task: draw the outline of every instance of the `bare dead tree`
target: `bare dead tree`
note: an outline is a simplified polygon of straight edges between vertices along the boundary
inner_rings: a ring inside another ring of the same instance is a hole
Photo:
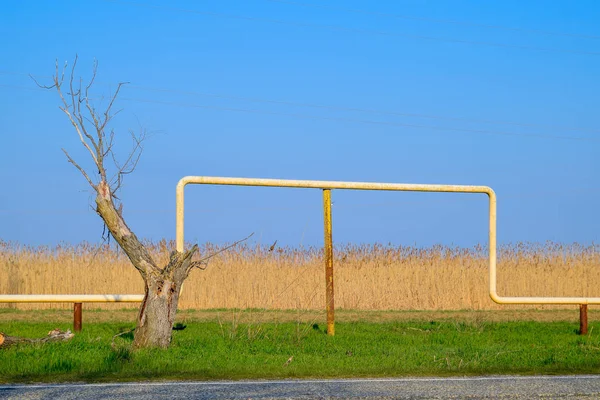
[[[94,106],[94,99],[89,95],[97,75],[97,62],[94,62],[92,76],[85,84],[82,78],[76,79],[77,56],[70,70],[66,64],[61,68],[57,61],[51,85],[43,85],[34,80],[42,88],[56,90],[61,102],[60,109],[68,118],[76,132],[81,143],[93,161],[93,169],[85,169],[63,148],[67,160],[77,168],[95,192],[96,211],[103,221],[107,230],[126,254],[143,279],[145,286],[145,296],[139,311],[134,337],[134,346],[138,348],[145,347],[169,347],[181,288],[184,281],[195,267],[202,268],[206,260],[192,261],[193,256],[199,251],[197,245],[182,253],[175,251],[171,252],[168,264],[162,267],[157,264],[147,249],[128,226],[123,216],[123,205],[115,193],[121,188],[124,177],[135,170],[143,151],[143,145],[147,136],[143,130],[139,133],[129,132],[132,143],[130,150],[124,161],[119,161],[115,153],[115,142],[117,135],[114,130],[109,128],[110,123],[120,110],[114,111],[115,102],[125,82],[119,83],[104,109],[100,111]],[[108,166],[113,174],[109,174]]]

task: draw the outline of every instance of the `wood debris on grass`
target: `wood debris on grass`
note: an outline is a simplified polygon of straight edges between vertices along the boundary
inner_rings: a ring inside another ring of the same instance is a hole
[[[74,334],[69,330],[65,332],[58,329],[55,329],[50,331],[46,337],[33,339],[14,336],[10,336],[0,331],[0,349],[8,348],[16,344],[27,344],[42,343],[62,341],[67,341],[73,338]]]

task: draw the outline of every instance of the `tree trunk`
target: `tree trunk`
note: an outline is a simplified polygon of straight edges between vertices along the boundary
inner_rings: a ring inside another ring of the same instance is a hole
[[[183,283],[192,269],[197,265],[191,259],[198,250],[198,246],[194,245],[190,250],[182,253],[175,251],[171,253],[169,263],[163,268],[159,268],[153,259],[149,251],[129,228],[122,217],[122,213],[115,208],[109,185],[103,179],[97,186],[97,195],[96,200],[97,210],[111,234],[126,254],[145,282],[145,296],[138,315],[137,326],[134,335],[134,348],[153,347],[167,348],[171,342],[172,329],[178,304],[179,294]]]
[[[135,348],[152,347],[157,347],[166,348],[170,345],[172,333],[172,329],[175,319],[181,287],[184,279],[177,279],[175,274],[167,272],[159,274],[151,274],[145,280],[145,296],[139,311],[136,329],[134,335],[134,340],[133,344]]]

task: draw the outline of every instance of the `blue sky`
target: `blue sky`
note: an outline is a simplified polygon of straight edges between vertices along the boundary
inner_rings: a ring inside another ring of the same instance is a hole
[[[500,243],[555,241],[588,243],[599,241],[600,101],[600,4],[595,1],[323,1],[213,1],[137,2],[96,0],[85,2],[4,2],[0,20],[0,34],[3,39],[0,74],[0,239],[31,245],[101,241],[102,223],[91,207],[94,199],[85,181],[61,153],[62,146],[87,168],[90,163],[66,117],[59,111],[57,93],[38,89],[27,74],[47,82],[56,62],[71,61],[79,55],[79,74],[89,78],[94,58],[100,63],[94,95],[99,104],[121,80],[129,82],[116,105],[123,110],[112,125],[125,146],[129,129],[145,128],[152,133],[136,173],[127,177],[122,193],[125,217],[139,237],[174,239],[174,186],[185,175],[489,185],[497,192]],[[423,246],[438,244],[469,246],[487,241],[487,204],[483,195],[352,192],[333,191],[334,242],[340,243],[387,243]],[[321,193],[316,190],[216,187],[193,187],[187,190],[186,240],[225,244],[255,232],[254,241],[292,245],[319,245],[322,241]]]

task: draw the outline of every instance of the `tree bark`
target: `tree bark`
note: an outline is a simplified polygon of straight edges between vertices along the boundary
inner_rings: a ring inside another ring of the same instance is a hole
[[[137,326],[134,335],[134,347],[138,348],[147,347],[160,347],[165,348],[169,346],[171,341],[172,330],[178,305],[179,295],[183,281],[163,273],[164,274],[153,274],[148,277],[145,282],[145,296],[138,315]]]
[[[166,348],[171,344],[172,330],[175,319],[181,288],[185,280],[194,266],[192,258],[198,248],[195,244],[187,253],[172,252],[169,264],[159,272],[149,273],[145,279],[145,296],[139,311],[137,325],[134,335],[134,347],[138,348],[147,347],[159,347]]]

